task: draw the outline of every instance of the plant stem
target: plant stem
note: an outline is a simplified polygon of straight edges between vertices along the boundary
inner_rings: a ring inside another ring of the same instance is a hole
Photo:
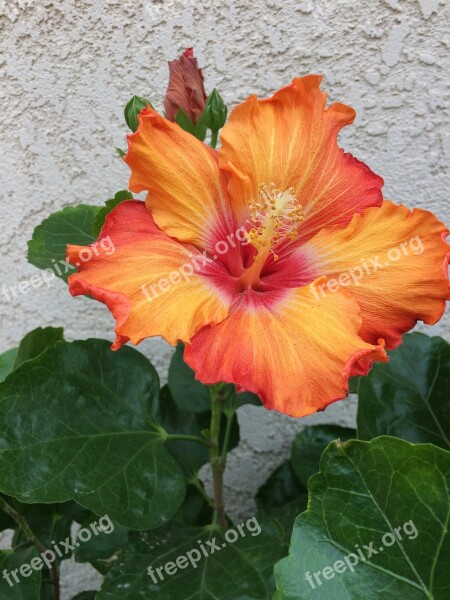
[[[227,421],[226,426],[224,440],[221,457],[221,462],[223,471],[225,471],[227,460],[228,451],[230,439],[231,430],[232,422],[233,424],[234,413],[228,413],[227,411],[226,416]]]
[[[208,440],[195,435],[173,434],[168,434],[166,439],[169,441],[190,441],[198,443],[207,447],[211,447],[211,442]]]
[[[211,418],[210,433],[211,445],[209,453],[210,457],[210,461],[213,479],[214,497],[215,508],[213,519],[213,525],[217,524],[225,528],[227,525],[227,520],[225,512],[223,496],[223,475],[224,471],[222,458],[220,454],[219,442],[220,438],[220,426],[222,410],[222,396],[220,386],[213,386],[210,388],[211,398]]]
[[[218,138],[218,130],[212,130],[211,133],[211,137],[210,146],[214,149],[215,149],[217,144]]]
[[[25,518],[10,505],[4,498],[0,496],[0,508],[18,524],[18,526],[29,542],[33,544],[40,554],[46,552],[47,548],[40,541],[33,532]],[[52,565],[49,571],[53,586],[53,600],[60,600],[59,574],[57,565],[55,561]]]

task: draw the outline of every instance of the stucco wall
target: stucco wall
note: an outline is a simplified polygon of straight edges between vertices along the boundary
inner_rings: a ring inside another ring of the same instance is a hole
[[[130,0],[0,0],[1,140],[1,284],[14,285],[36,272],[25,260],[27,242],[40,220],[63,206],[83,202],[98,204],[127,185],[128,171],[115,154],[114,146],[124,146],[123,106],[133,93],[147,97],[160,107],[167,80],[167,61],[192,44],[204,69],[208,91],[217,86],[230,106],[252,93],[264,95],[289,82],[292,77],[312,72],[323,72],[329,97],[355,106],[358,114],[355,124],[342,133],[341,144],[384,177],[386,198],[433,210],[442,220],[450,220],[449,204],[445,192],[445,168],[450,159],[449,108],[446,84],[449,70],[448,6],[438,0],[322,0],[298,2],[292,0],[220,1]],[[241,410],[243,449],[233,455],[226,481],[228,500],[235,514],[252,511],[251,496],[269,473],[284,458],[295,431],[305,423],[337,421],[351,425],[355,414],[351,399],[330,407],[326,412],[300,422],[251,407]],[[104,306],[82,298],[72,299],[63,283],[59,281],[27,294],[10,304],[0,295],[1,334],[0,351],[13,346],[29,330],[39,325],[64,325],[68,339],[96,336],[112,339],[113,322]],[[141,349],[153,360],[164,377],[171,349],[161,340],[143,342]],[[90,587],[87,576],[70,567],[65,569],[69,589],[63,599]],[[449,337],[449,315],[439,326],[427,331]]]

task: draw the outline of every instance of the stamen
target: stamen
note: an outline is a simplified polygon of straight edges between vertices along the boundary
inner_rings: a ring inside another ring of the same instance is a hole
[[[305,219],[302,207],[298,202],[293,187],[285,190],[276,187],[275,182],[268,185],[263,183],[259,189],[258,198],[249,202],[250,218],[253,227],[248,233],[248,239],[257,249],[259,255],[263,248],[268,248],[273,255],[275,260],[279,260],[274,250],[284,239],[295,239],[298,235],[298,224]]]
[[[240,278],[242,290],[248,289],[259,281],[261,271],[269,254],[272,254],[274,262],[280,259],[274,250],[286,239],[295,239],[298,235],[298,224],[305,219],[302,207],[298,202],[293,188],[283,190],[277,187],[274,182],[269,185],[265,184],[260,186],[257,199],[252,200],[249,204],[250,216],[248,221],[252,226],[248,234],[248,240],[256,249],[253,264],[244,271]]]

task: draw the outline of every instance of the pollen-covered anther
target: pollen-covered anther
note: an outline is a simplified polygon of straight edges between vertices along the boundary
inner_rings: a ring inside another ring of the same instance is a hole
[[[298,234],[298,223],[304,220],[304,214],[301,206],[298,202],[293,187],[284,190],[272,184],[263,184],[259,187],[258,198],[249,202],[251,228],[248,234],[249,242],[260,247],[269,245],[270,249],[274,256],[274,260],[278,260],[277,254],[273,253],[272,248],[279,244],[285,239],[295,239]]]

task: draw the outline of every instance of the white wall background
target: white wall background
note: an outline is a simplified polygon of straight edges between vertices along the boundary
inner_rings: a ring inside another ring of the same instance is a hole
[[[448,6],[441,0],[313,0],[203,1],[183,0],[0,0],[0,126],[1,230],[0,285],[13,286],[37,272],[26,260],[26,243],[41,220],[63,206],[82,202],[98,204],[127,185],[128,171],[114,152],[114,146],[124,146],[123,106],[132,94],[145,96],[160,107],[167,82],[167,61],[192,44],[205,72],[207,91],[216,86],[231,107],[251,93],[267,95],[297,76],[313,72],[323,73],[330,98],[356,107],[358,118],[341,136],[341,144],[385,178],[385,196],[395,201],[433,210],[440,219],[450,221],[450,210],[445,188],[446,170],[450,157],[448,84],[450,35]],[[234,452],[226,481],[228,502],[236,516],[253,511],[251,497],[273,468],[285,458],[293,435],[305,423],[334,422],[353,424],[355,403],[349,400],[331,406],[325,413],[299,421],[248,406],[240,414],[243,443],[238,455]],[[39,325],[64,325],[67,339],[98,337],[112,339],[113,321],[103,305],[82,298],[72,299],[59,279],[50,288],[34,289],[10,304],[0,295],[1,351],[15,345],[26,332]],[[140,345],[164,376],[172,349],[161,340],[151,340]],[[87,574],[70,566],[65,568],[65,599],[92,585]],[[450,337],[449,317],[428,332]]]

